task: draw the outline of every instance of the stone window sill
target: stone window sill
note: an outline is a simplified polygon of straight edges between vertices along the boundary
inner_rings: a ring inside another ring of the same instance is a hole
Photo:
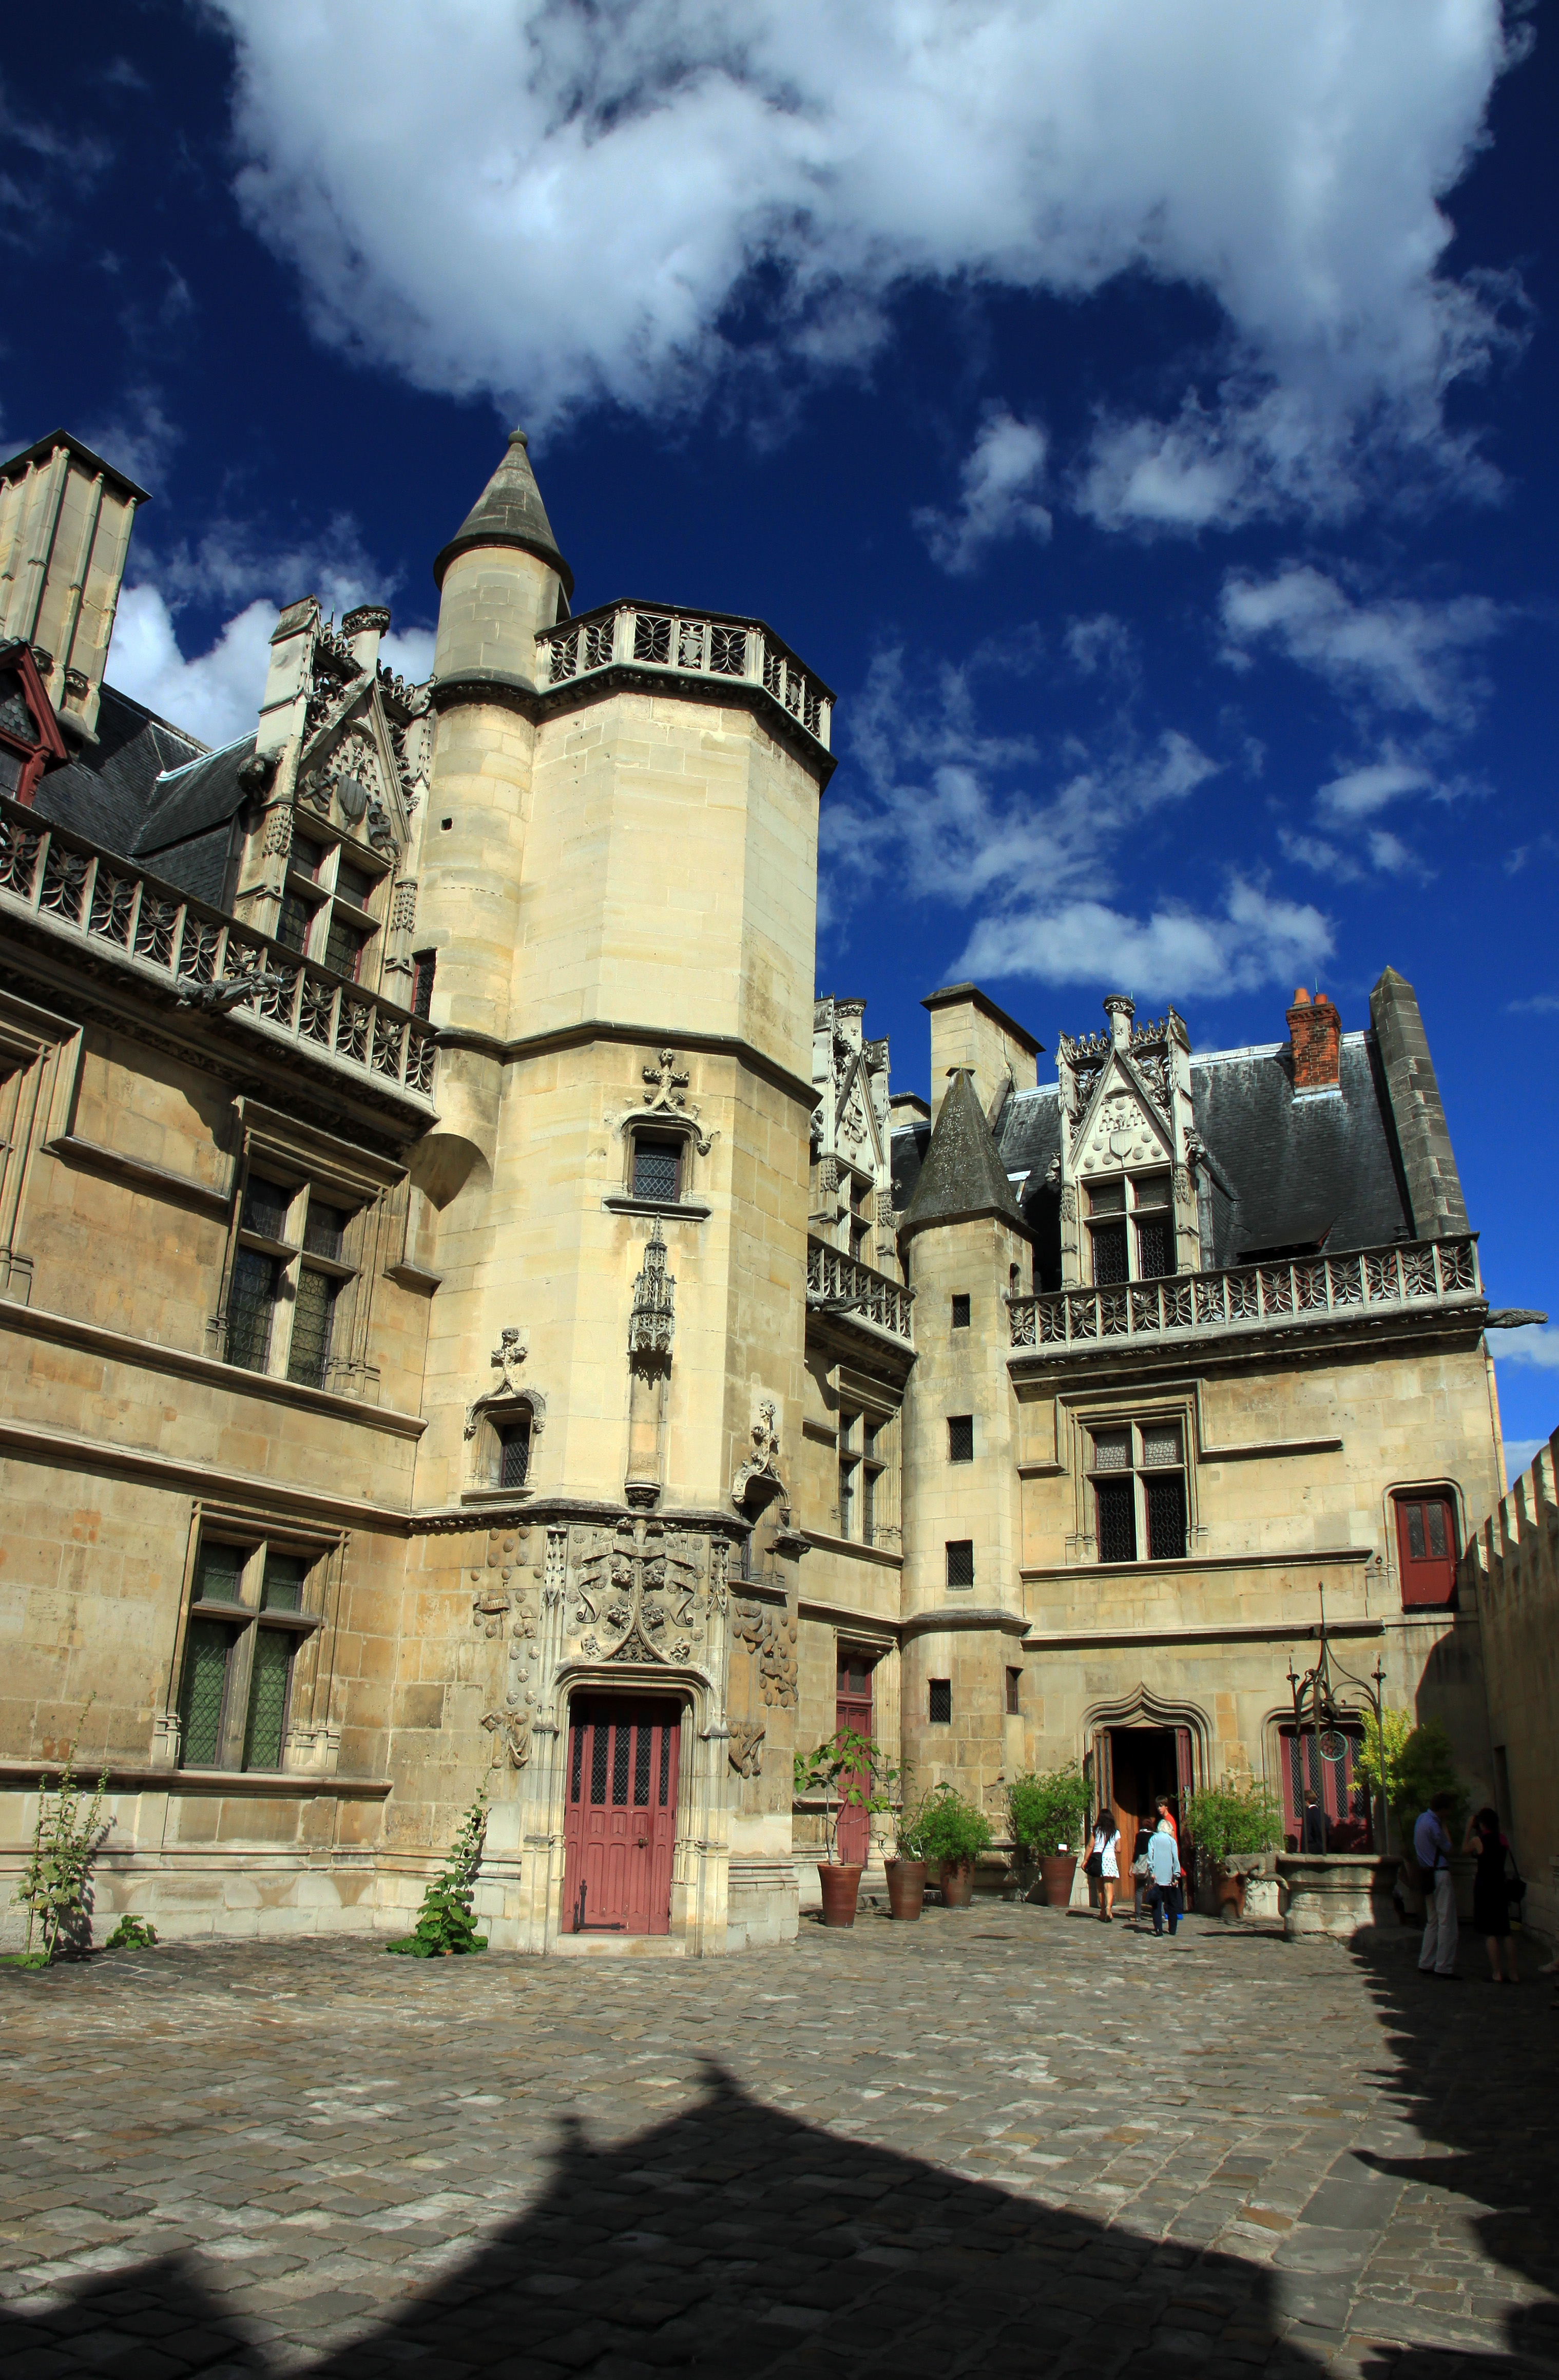
[[[713,1211],[707,1203],[696,1199],[659,1200],[642,1198],[626,1194],[607,1194],[602,1200],[603,1208],[613,1213],[659,1218],[675,1220],[704,1220]]]

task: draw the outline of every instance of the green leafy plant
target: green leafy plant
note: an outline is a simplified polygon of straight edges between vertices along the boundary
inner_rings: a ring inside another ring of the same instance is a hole
[[[390,1952],[418,1957],[463,1955],[485,1951],[489,1943],[477,1930],[472,1913],[475,1883],[480,1864],[488,1815],[488,1802],[485,1788],[465,1815],[443,1873],[428,1888],[412,1934],[387,1946]]]
[[[1365,1713],[1363,1742],[1356,1757],[1356,1772],[1366,1785],[1373,1801],[1384,1792],[1387,1807],[1396,1813],[1403,1804],[1402,1758],[1414,1730],[1408,1712],[1385,1708],[1378,1723],[1372,1709]]]
[[[842,1810],[854,1807],[877,1815],[892,1810],[891,1788],[901,1773],[879,1744],[850,1727],[841,1727],[833,1737],[817,1746],[812,1755],[793,1756],[796,1795],[821,1790],[824,1796],[824,1842],[828,1864],[839,1863],[838,1825]]]
[[[151,1923],[130,1914],[124,1914],[103,1946],[108,1949],[150,1948],[155,1946],[158,1939],[156,1929]]]
[[[91,1697],[84,1707],[54,1791],[40,1777],[38,1815],[31,1847],[14,1897],[28,1912],[27,1949],[14,1963],[48,1966],[65,1948],[83,1948],[90,1934],[91,1869],[103,1834],[102,1807],[108,1779],[104,1767],[84,1816],[74,1768],[76,1749]]]
[[[927,1857],[925,1842],[925,1824],[927,1797],[921,1796],[912,1802],[907,1791],[895,1815],[895,1857],[903,1862],[922,1862]]]
[[[1040,1775],[1029,1772],[1014,1779],[1008,1791],[1009,1820],[1021,1859],[1031,1861],[1078,1850],[1089,1815],[1089,1790],[1079,1767],[1071,1764]]]
[[[1416,1819],[1436,1795],[1446,1791],[1456,1795],[1456,1808],[1447,1832],[1459,1831],[1468,1798],[1456,1775],[1452,1743],[1443,1722],[1432,1718],[1411,1730],[1403,1742],[1397,1758],[1397,1791],[1390,1803],[1405,1839],[1409,1837]]]
[[[1208,1787],[1187,1796],[1183,1822],[1186,1838],[1219,1864],[1232,1856],[1257,1853],[1283,1843],[1283,1817],[1278,1803],[1265,1788],[1253,1784],[1244,1791]]]
[[[949,1781],[939,1784],[923,1805],[919,1822],[923,1854],[929,1862],[956,1865],[967,1864],[990,1846],[994,1828],[985,1813],[960,1794]]]

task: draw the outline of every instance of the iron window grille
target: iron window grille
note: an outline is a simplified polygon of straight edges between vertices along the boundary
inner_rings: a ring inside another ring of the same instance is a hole
[[[949,1448],[949,1461],[955,1463],[973,1463],[974,1456],[973,1429],[973,1415],[964,1415],[949,1416],[948,1420]]]
[[[684,1144],[679,1137],[640,1131],[634,1135],[632,1170],[632,1196],[661,1203],[680,1202]]]
[[[436,951],[427,950],[413,954],[413,981],[411,1007],[413,1014],[424,1020],[430,1018],[431,999],[436,977]]]
[[[528,1478],[531,1451],[531,1416],[527,1412],[496,1427],[498,1454],[496,1483],[501,1488],[524,1488]]]
[[[935,1725],[950,1725],[952,1717],[951,1697],[951,1682],[949,1679],[931,1679],[928,1682],[928,1723]]]
[[[1097,1559],[1101,1562],[1130,1562],[1145,1557],[1154,1561],[1184,1559],[1189,1547],[1189,1507],[1182,1423],[1178,1419],[1113,1424],[1088,1431],[1087,1474],[1094,1501]]]
[[[949,1589],[973,1588],[974,1582],[974,1550],[973,1540],[957,1540],[945,1543],[946,1584]]]
[[[1170,1179],[1167,1171],[1150,1174],[1125,1176],[1085,1185],[1091,1280],[1095,1286],[1108,1286],[1173,1275],[1177,1269]]]
[[[971,1326],[971,1298],[968,1293],[954,1293],[951,1296],[951,1329],[956,1330],[968,1330]]]
[[[309,1585],[319,1556],[269,1544],[202,1539],[198,1551],[177,1702],[181,1764],[187,1767],[279,1770],[284,1761],[296,1654],[307,1636],[320,1623],[308,1609]]]

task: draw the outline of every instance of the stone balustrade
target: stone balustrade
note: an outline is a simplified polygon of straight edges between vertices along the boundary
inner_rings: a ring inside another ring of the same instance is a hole
[[[912,1346],[912,1308],[914,1292],[821,1240],[808,1235],[807,1296],[809,1308],[851,1313]]]
[[[761,686],[825,750],[829,747],[832,694],[763,623],[714,613],[694,613],[622,601],[562,622],[536,638],[543,683],[555,686],[612,668]]]
[[[83,950],[169,986],[190,1005],[207,1005],[385,1083],[431,1107],[437,1042],[430,1027],[406,1012],[120,859],[6,797],[0,797],[0,916],[23,912]],[[253,990],[218,998],[224,987],[238,987],[253,978]]]
[[[1295,1323],[1450,1305],[1476,1305],[1483,1300],[1476,1243],[1466,1236],[1306,1258],[1287,1259],[1105,1287],[1082,1287],[1009,1299],[1010,1342],[1014,1348],[1087,1348],[1122,1339],[1176,1340],[1209,1332],[1291,1328]]]

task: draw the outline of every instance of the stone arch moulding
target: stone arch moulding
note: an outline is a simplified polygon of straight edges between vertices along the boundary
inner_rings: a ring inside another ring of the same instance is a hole
[[[1195,1704],[1175,1702],[1158,1695],[1141,1682],[1134,1689],[1118,1697],[1099,1700],[1086,1706],[1082,1718],[1082,1756],[1091,1755],[1094,1736],[1102,1730],[1115,1727],[1188,1728],[1191,1733],[1194,1772],[1204,1786],[1211,1779],[1210,1758],[1213,1734],[1206,1714]]]

